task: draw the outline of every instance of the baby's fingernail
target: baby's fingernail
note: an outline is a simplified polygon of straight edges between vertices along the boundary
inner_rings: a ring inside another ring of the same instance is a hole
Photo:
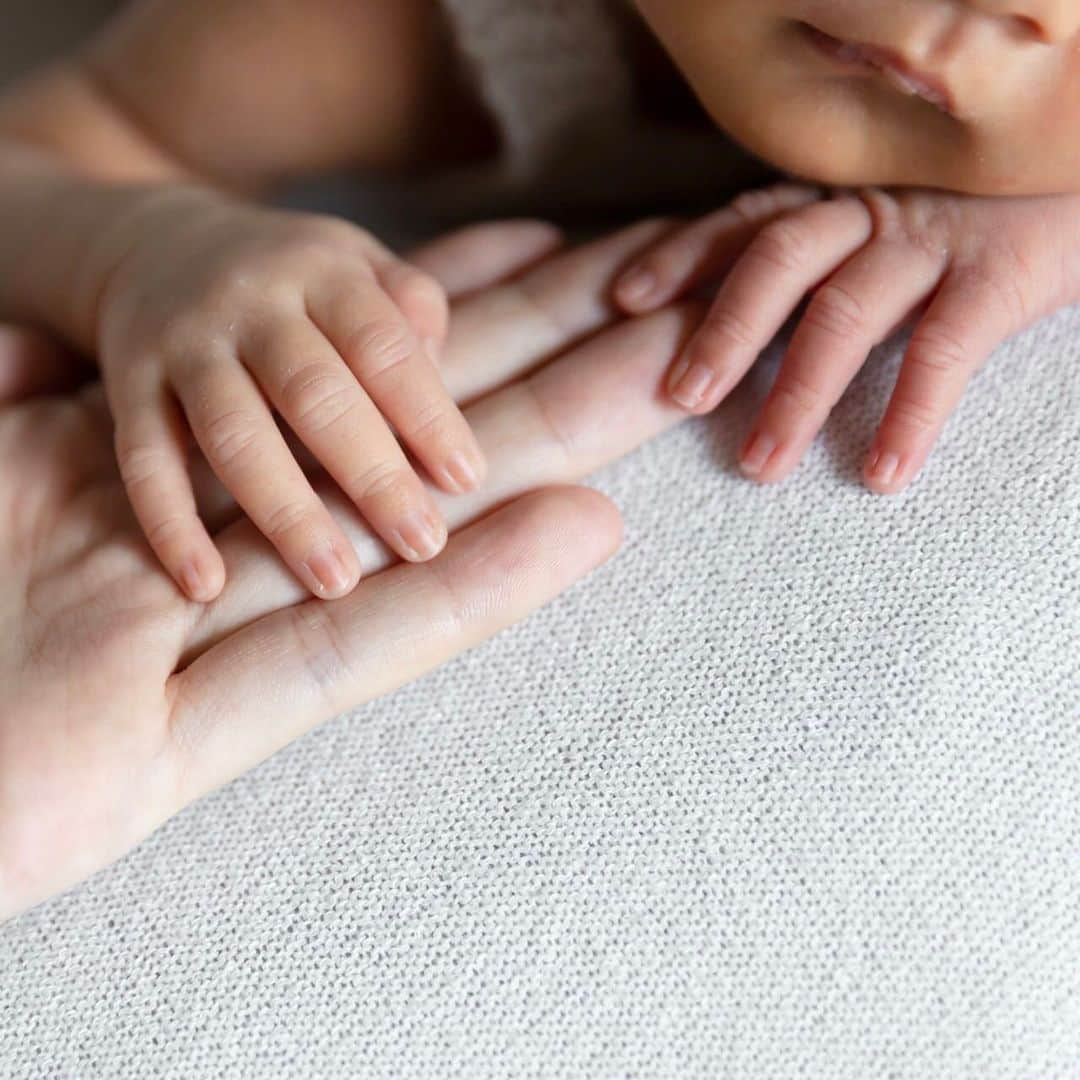
[[[446,525],[430,513],[424,512],[415,512],[401,521],[395,531],[399,551],[411,561],[424,562],[436,556],[445,546],[447,538]]]
[[[353,582],[343,557],[332,542],[326,541],[313,550],[304,564],[309,578],[309,584],[317,595],[330,599],[341,597],[349,591]]]
[[[894,482],[899,471],[901,460],[897,454],[887,451],[874,450],[868,455],[865,465],[865,473],[868,478],[881,485],[888,485]]]
[[[745,444],[740,456],[740,467],[744,474],[753,477],[761,474],[775,451],[777,444],[773,438],[763,433],[753,433]]]
[[[182,587],[190,599],[199,602],[204,602],[210,598],[206,582],[198,566],[193,562],[187,562],[179,571],[179,579]]]
[[[631,271],[623,278],[618,287],[619,298],[625,303],[632,305],[638,305],[646,303],[655,291],[657,284],[656,276],[651,272],[642,268],[638,268]]]
[[[693,363],[684,358],[678,363],[673,371],[669,384],[672,398],[685,409],[696,409],[713,391],[716,381],[716,376],[713,370],[705,364]]]
[[[479,470],[467,454],[463,452],[455,452],[446,462],[444,469],[451,486],[461,493],[465,493],[475,490],[480,484]]]

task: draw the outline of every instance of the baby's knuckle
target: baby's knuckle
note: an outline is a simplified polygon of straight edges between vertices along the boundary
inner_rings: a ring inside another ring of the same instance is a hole
[[[814,293],[803,320],[810,326],[842,339],[851,340],[865,337],[868,318],[866,307],[856,294],[839,282],[829,280]]]
[[[445,441],[445,437],[449,434],[449,419],[447,411],[441,403],[433,403],[422,408],[415,410],[411,418],[411,422],[403,433],[410,441],[417,440],[422,440],[426,442],[436,442]]]
[[[732,346],[742,349],[753,349],[758,347],[759,335],[755,327],[733,308],[722,305],[709,313],[699,341],[709,352],[713,344],[719,347]]]
[[[908,394],[898,392],[891,403],[889,411],[889,421],[892,426],[912,435],[921,436],[933,431],[938,425],[938,413],[932,403],[918,399]]]
[[[171,359],[180,359],[200,354],[206,350],[208,340],[215,335],[210,323],[209,312],[200,305],[194,305],[170,314],[163,319],[155,334],[155,348],[158,353]]]
[[[811,257],[811,242],[806,227],[791,218],[778,218],[765,225],[758,234],[746,254],[787,273],[799,273],[805,270]]]
[[[170,544],[186,537],[190,524],[190,519],[183,515],[170,515],[154,524],[147,532],[147,540],[152,548],[156,549]]]
[[[333,426],[350,413],[355,408],[355,396],[341,370],[323,363],[313,363],[302,368],[288,377],[282,387],[281,394],[283,407],[295,420],[296,425],[311,433],[319,433]]]
[[[779,405],[787,411],[791,411],[805,418],[817,418],[825,407],[825,397],[819,388],[815,387],[793,371],[786,371],[781,374],[774,387],[772,395],[774,405]]]
[[[925,369],[946,373],[969,366],[971,358],[971,348],[955,330],[942,320],[926,319],[916,329],[912,336],[909,347],[909,359]]]
[[[207,423],[203,433],[203,444],[208,458],[218,467],[227,467],[250,455],[258,444],[259,421],[251,412],[243,409],[234,409],[213,417]]]
[[[372,378],[385,374],[409,359],[412,352],[412,342],[410,333],[402,323],[381,319],[366,323],[357,330],[349,344],[349,350],[360,362],[365,377]]]
[[[300,529],[305,528],[311,523],[313,516],[310,506],[304,502],[292,500],[283,503],[269,512],[265,520],[261,531],[271,540],[279,540]]]
[[[355,478],[348,486],[347,492],[354,502],[362,503],[376,499],[385,499],[400,495],[405,486],[405,477],[401,468],[395,463],[383,460],[372,463]]]
[[[953,280],[968,287],[974,292],[987,293],[994,297],[1001,310],[1005,312],[1008,323],[1018,329],[1032,320],[1032,311],[1028,297],[1033,293],[1030,284],[1033,277],[1032,265],[1027,257],[1011,245],[1000,244],[955,272]]]
[[[145,443],[127,443],[122,436],[117,436],[115,447],[118,467],[122,482],[130,489],[158,477],[165,465],[165,455],[159,448]]]

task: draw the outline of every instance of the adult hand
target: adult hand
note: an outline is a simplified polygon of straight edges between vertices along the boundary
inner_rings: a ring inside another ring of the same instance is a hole
[[[259,763],[316,724],[407,682],[533,611],[608,557],[619,543],[619,518],[605,498],[583,489],[559,487],[616,458],[682,418],[660,391],[663,371],[702,313],[696,307],[673,308],[634,322],[618,322],[606,298],[611,280],[628,259],[658,238],[663,224],[638,226],[572,253],[554,253],[558,240],[548,227],[527,224],[473,228],[414,256],[456,298],[443,372],[492,465],[484,491],[441,501],[454,535],[445,552],[429,565],[396,565],[340,493],[325,481],[321,489],[361,555],[366,578],[352,595],[334,602],[311,600],[203,467],[194,469],[202,507],[229,568],[229,585],[216,602],[203,607],[187,601],[157,565],[132,516],[115,465],[112,426],[98,386],[64,397],[38,397],[0,409],[0,786],[0,919],[9,917],[119,858],[182,807]]]

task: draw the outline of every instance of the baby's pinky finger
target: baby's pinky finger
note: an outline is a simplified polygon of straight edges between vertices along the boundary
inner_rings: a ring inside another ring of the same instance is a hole
[[[986,289],[984,281],[948,278],[916,327],[909,344],[891,400],[863,467],[864,482],[874,491],[892,495],[904,489],[920,472],[950,416],[956,409],[973,375],[979,370],[994,350],[1014,331],[1013,320],[997,293]]]
[[[224,563],[198,514],[193,488],[188,472],[179,411],[172,402],[156,402],[141,409],[136,419],[117,418],[116,451],[120,473],[136,517],[152,549],[168,573],[191,600],[201,603],[210,602],[220,594],[225,580]]]

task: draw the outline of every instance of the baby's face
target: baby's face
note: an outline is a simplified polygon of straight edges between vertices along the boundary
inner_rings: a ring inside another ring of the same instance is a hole
[[[751,150],[788,172],[826,184],[930,186],[980,194],[1031,194],[1080,190],[1080,0],[636,0],[638,6],[719,126]]]

